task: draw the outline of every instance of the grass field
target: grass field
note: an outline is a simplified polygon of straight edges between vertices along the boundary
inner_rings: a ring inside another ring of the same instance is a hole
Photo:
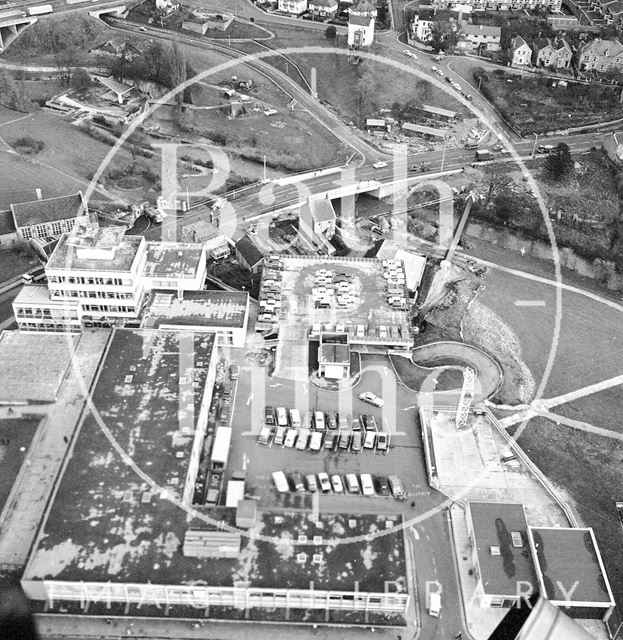
[[[576,431],[563,426],[557,426],[546,419],[532,419],[517,441],[543,472],[557,485],[564,488],[571,496],[585,525],[593,527],[610,581],[615,599],[619,607],[623,607],[623,539],[621,527],[613,502],[623,499],[623,487],[621,483],[621,468],[623,464],[623,443]]]
[[[41,188],[43,197],[52,197],[86,189],[91,177],[110,150],[109,146],[92,138],[76,129],[66,120],[44,112],[37,112],[25,118],[14,112],[3,110],[0,115],[6,123],[0,128],[0,136],[9,146],[22,136],[28,136],[44,142],[46,148],[33,159],[13,154],[7,154],[4,145],[0,145],[0,173],[2,177],[2,191],[0,195],[0,202],[4,204],[29,198],[36,199],[35,187]],[[126,164],[130,158],[130,154],[123,149],[112,163]]]

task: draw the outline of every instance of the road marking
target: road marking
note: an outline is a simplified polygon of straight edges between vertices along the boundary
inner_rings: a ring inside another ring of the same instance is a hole
[[[272,388],[279,387],[285,386],[281,383],[273,383],[275,384],[271,384],[268,386]]]
[[[413,405],[406,407],[401,410],[403,411],[408,411],[413,409],[417,407],[417,405]]]
[[[249,405],[253,397],[253,393],[251,393],[248,398],[247,402],[246,403],[247,407]]]
[[[546,306],[546,302],[543,300],[516,300],[514,303],[515,306],[520,307],[542,307]]]
[[[415,525],[412,525],[411,528],[413,535],[415,540],[420,540],[420,536]]]

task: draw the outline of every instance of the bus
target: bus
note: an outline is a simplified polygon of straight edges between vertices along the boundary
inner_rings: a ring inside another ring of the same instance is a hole
[[[218,426],[216,430],[211,458],[211,469],[214,471],[221,471],[226,467],[232,435],[232,427]]]

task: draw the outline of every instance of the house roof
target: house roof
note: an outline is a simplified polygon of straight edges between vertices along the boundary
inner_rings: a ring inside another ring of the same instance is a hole
[[[377,10],[375,5],[368,0],[359,0],[350,8],[349,13],[372,13],[376,14]]]
[[[202,243],[153,242],[147,242],[146,247],[146,259],[144,273],[145,277],[160,278],[158,277],[195,278],[204,263],[204,252]]]
[[[523,46],[528,47],[529,49],[527,42],[520,36],[516,36],[512,39],[511,44],[512,50],[514,51],[518,49]]]
[[[133,89],[133,87],[121,83],[110,77],[106,78],[97,76],[98,80],[107,88],[115,93],[119,95],[123,95],[127,93]]]
[[[453,111],[433,106],[429,105],[422,104],[419,108],[419,110],[424,112],[443,116],[449,118],[455,118],[457,115],[457,113]]]
[[[146,304],[144,326],[151,328],[167,327],[165,328],[197,326],[215,328],[243,328],[247,320],[249,301],[249,294],[245,292],[232,292],[211,290],[191,291],[184,291],[181,297],[169,291],[153,290],[150,295]]]
[[[411,131],[422,134],[429,135],[437,137],[445,137],[445,132],[441,130],[430,127],[406,122],[402,124],[402,130]]]
[[[12,211],[7,210],[5,211],[0,211],[0,236],[5,235],[16,233],[16,229],[13,217]]]
[[[336,8],[338,4],[337,0],[309,0],[309,7],[319,7],[327,9],[331,9]]]
[[[468,24],[466,20],[462,22],[461,31],[466,35],[477,35],[495,37],[501,37],[501,27],[493,26]]]
[[[554,48],[551,43],[549,39],[545,38],[535,38],[532,42],[532,48],[535,52],[539,52],[548,47],[554,50]]]
[[[571,55],[572,51],[571,47],[568,43],[564,38],[559,38],[553,41],[553,45],[557,52],[559,52],[563,50],[567,50]]]
[[[11,205],[16,227],[20,228],[38,224],[41,224],[78,217],[86,214],[86,206],[81,192],[76,194],[41,200],[36,200],[28,202]]]
[[[263,260],[264,256],[263,254],[257,246],[249,236],[245,234],[236,244],[236,249],[241,255],[248,265],[253,268]]]
[[[366,126],[371,127],[380,127],[385,128],[386,124],[385,120],[378,118],[367,118],[366,121]]]
[[[323,363],[346,364],[350,362],[350,354],[349,346],[346,344],[325,343],[320,346],[319,355],[319,362]]]
[[[530,527],[529,535],[541,590],[548,599],[554,601],[570,601],[574,603],[602,603],[607,606],[614,605],[614,600],[592,529],[588,528],[540,528]]]
[[[368,27],[373,19],[370,17],[363,16],[350,14],[349,17],[349,24],[357,26],[364,26]]]
[[[585,45],[582,49],[582,54],[585,55],[587,54],[602,57],[613,57],[623,54],[623,46],[618,40],[602,40],[598,38]]]
[[[518,583],[535,585],[536,577],[528,542],[527,522],[522,504],[482,502],[469,502],[469,508],[473,529],[474,543],[477,553],[484,593],[492,595],[516,597],[518,592]],[[512,532],[520,533],[522,546],[514,546]]]

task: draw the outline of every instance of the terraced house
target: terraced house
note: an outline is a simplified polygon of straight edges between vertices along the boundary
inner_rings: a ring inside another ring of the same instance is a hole
[[[617,40],[606,40],[596,39],[587,44],[580,50],[579,59],[579,69],[582,71],[593,71],[604,72],[613,69],[621,70],[623,67],[623,45]]]
[[[460,31],[460,38],[458,48],[469,51],[481,51],[485,50],[492,51],[497,51],[500,49],[501,31],[501,27],[482,25],[478,25],[470,24],[466,21],[462,21]]]
[[[571,47],[563,38],[555,40],[550,38],[537,38],[532,43],[532,64],[537,67],[569,68],[572,60],[573,54]]]

